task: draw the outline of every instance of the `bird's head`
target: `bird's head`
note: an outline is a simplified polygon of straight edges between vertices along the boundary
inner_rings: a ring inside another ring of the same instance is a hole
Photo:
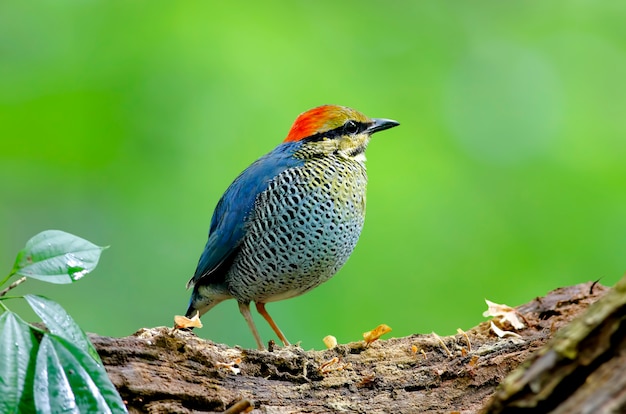
[[[292,126],[290,131],[284,142],[301,142],[306,145],[307,153],[314,155],[328,155],[332,154],[365,162],[365,150],[373,133],[397,126],[399,123],[390,119],[369,118],[356,110],[346,107],[334,105],[324,105],[309,110],[299,115]]]

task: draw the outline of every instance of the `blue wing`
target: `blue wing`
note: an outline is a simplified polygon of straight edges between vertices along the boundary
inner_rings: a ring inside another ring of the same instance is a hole
[[[210,226],[208,240],[199,260],[194,276],[188,283],[188,287],[199,283],[218,283],[222,282],[226,272],[238,250],[245,233],[246,223],[253,209],[257,196],[267,188],[271,180],[284,170],[302,165],[305,161],[292,155],[301,146],[300,142],[282,143],[272,151],[256,161],[240,174],[228,188],[218,203],[214,211]]]

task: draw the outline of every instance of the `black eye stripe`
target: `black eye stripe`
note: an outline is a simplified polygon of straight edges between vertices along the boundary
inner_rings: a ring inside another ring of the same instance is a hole
[[[344,133],[347,134],[354,134],[358,132],[359,132],[359,126],[355,121],[351,120],[348,120],[344,125]]]
[[[360,133],[366,130],[370,125],[369,123],[361,122],[352,120],[348,120],[345,124],[331,130],[320,133],[315,134],[310,136],[303,139],[303,141],[310,142],[317,142],[326,139],[334,139],[340,136],[348,134],[348,135]]]

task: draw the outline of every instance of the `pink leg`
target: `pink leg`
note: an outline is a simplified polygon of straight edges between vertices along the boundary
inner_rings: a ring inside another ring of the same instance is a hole
[[[253,320],[251,316],[250,309],[249,307],[250,303],[241,303],[240,301],[239,306],[240,311],[247,323],[257,343],[258,349],[263,350],[265,349],[255,325]]]
[[[256,302],[256,307],[258,312],[262,315],[272,328],[276,334],[286,347],[290,345],[289,342],[268,313],[265,308],[265,304],[263,303]]]

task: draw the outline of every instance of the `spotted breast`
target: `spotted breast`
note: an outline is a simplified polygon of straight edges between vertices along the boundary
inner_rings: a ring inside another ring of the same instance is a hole
[[[279,174],[257,198],[240,250],[225,278],[229,290],[238,301],[250,301],[271,302],[296,296],[306,292],[331,278],[347,260],[355,247],[364,223],[367,179],[365,167],[361,162],[336,156],[308,158],[302,166],[289,169]],[[296,157],[306,157],[307,153],[295,153]]]

